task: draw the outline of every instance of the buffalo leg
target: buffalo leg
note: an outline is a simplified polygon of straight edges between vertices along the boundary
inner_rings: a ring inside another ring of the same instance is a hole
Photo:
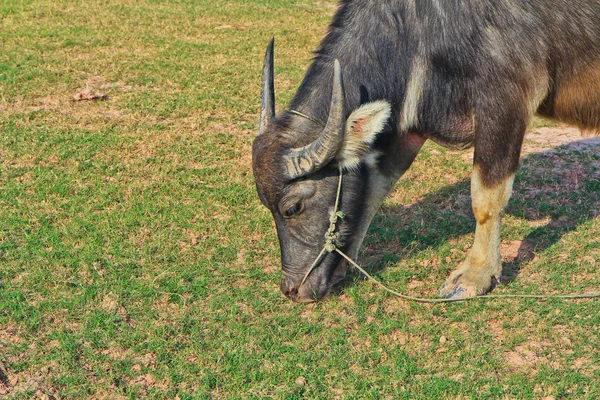
[[[526,127],[526,122],[518,123],[511,121],[512,131],[500,131],[491,129],[485,134],[478,132],[475,143],[475,156],[471,184],[472,207],[476,222],[476,227],[473,247],[466,258],[450,276],[440,289],[440,296],[447,298],[465,298],[483,294],[490,290],[495,281],[500,279],[502,269],[500,251],[501,220],[503,211],[511,195],[515,172],[517,168],[521,146]]]

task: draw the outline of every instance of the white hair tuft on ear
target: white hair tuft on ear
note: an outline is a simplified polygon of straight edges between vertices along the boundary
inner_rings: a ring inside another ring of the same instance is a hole
[[[391,113],[391,106],[387,101],[378,101],[367,103],[354,110],[347,119],[345,127],[344,140],[341,148],[336,157],[337,162],[345,169],[352,169],[358,167],[362,161],[369,152],[377,134],[383,130],[388,119]]]

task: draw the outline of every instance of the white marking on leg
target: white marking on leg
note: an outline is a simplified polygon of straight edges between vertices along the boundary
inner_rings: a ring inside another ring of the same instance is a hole
[[[473,172],[471,184],[471,193],[475,218],[477,222],[473,247],[463,262],[450,276],[440,290],[440,295],[447,297],[460,298],[466,298],[483,294],[488,291],[492,283],[492,277],[500,278],[501,274],[500,242],[501,218],[503,210],[511,194],[514,175],[509,177],[495,187],[489,188],[483,185],[479,168],[475,167]]]
[[[475,166],[471,181],[471,194],[473,211],[477,222],[473,247],[467,258],[467,262],[474,268],[490,268],[493,276],[500,277],[501,271],[500,244],[501,220],[503,211],[511,195],[514,179],[514,175],[507,178],[494,188],[488,188],[483,185],[479,168]]]

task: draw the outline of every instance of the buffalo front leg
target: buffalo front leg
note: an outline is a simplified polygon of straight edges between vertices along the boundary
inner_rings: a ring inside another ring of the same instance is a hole
[[[440,289],[439,293],[442,297],[459,299],[484,294],[491,289],[495,281],[499,281],[502,270],[500,251],[501,218],[505,207],[511,195],[514,177],[518,165],[521,147],[529,118],[528,113],[505,113],[506,118],[502,118],[503,113],[497,113],[489,118],[480,118],[476,133],[473,171],[471,181],[471,189],[472,207],[476,222],[474,243],[467,257],[449,277]]]
[[[494,187],[487,187],[483,184],[480,170],[476,165],[474,169],[471,181],[471,187],[472,205],[476,223],[475,237],[473,246],[466,258],[461,264],[450,276],[440,289],[440,296],[447,298],[467,298],[486,293],[496,281],[500,280],[501,272],[500,239],[502,213],[511,194],[514,174],[506,178]]]

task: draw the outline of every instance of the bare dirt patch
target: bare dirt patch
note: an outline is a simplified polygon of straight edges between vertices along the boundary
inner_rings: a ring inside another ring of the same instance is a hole
[[[574,150],[586,150],[594,148],[600,149],[600,137],[590,137],[582,134],[580,130],[576,128],[560,125],[562,126],[538,128],[532,130],[527,133],[523,147],[522,154],[540,153],[543,152],[551,153],[555,151],[554,148],[567,144]]]
[[[558,364],[551,363],[550,357],[544,353],[544,349],[551,345],[549,342],[540,342],[532,341],[522,345],[516,346],[513,351],[505,352],[504,357],[508,366],[512,370],[519,370],[525,373],[531,373],[536,372],[541,365],[548,365],[555,369],[559,368]]]
[[[532,128],[526,134],[522,148],[521,155],[544,153],[552,153],[556,152],[556,148],[568,144],[569,149],[586,151],[591,150],[600,152],[600,137],[589,137],[589,135],[584,135],[579,129],[564,125],[559,125],[551,127]],[[473,160],[473,150],[471,149],[462,153],[462,159],[470,164]]]
[[[503,261],[508,262],[527,262],[531,261],[535,259],[535,254],[532,247],[528,242],[520,240],[513,240],[515,241],[503,242],[501,245],[501,253]]]

